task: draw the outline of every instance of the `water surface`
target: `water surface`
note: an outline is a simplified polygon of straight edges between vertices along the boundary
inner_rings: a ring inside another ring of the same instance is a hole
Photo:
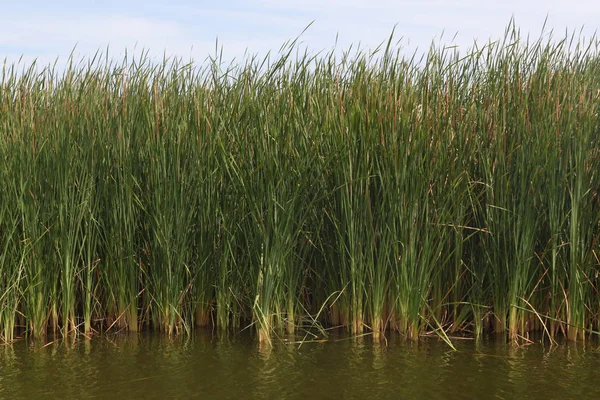
[[[479,345],[469,340],[454,341],[458,351],[453,351],[444,343],[434,339],[409,344],[396,337],[389,338],[387,345],[375,343],[368,338],[356,340],[339,340],[301,345],[279,344],[271,351],[262,351],[252,338],[240,334],[219,338],[203,331],[191,337],[172,340],[159,334],[125,335],[47,344],[18,342],[11,346],[0,347],[0,399],[112,399],[129,398],[152,399],[184,399],[188,398],[217,399],[239,398],[292,399],[338,399],[342,398],[397,399],[425,398],[436,399],[460,399],[489,398],[503,399],[600,398],[600,387],[597,379],[600,368],[600,351],[589,345],[562,344],[553,348],[539,344],[520,347],[511,346],[499,340],[489,340]]]

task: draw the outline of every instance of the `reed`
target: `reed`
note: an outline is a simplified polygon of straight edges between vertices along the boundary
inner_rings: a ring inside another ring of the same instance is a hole
[[[37,338],[53,331],[64,335],[155,328],[172,335],[214,323],[221,332],[253,326],[260,342],[269,346],[274,338],[322,326],[343,327],[356,336],[367,332],[379,337],[394,329],[412,340],[433,332],[447,340],[446,332],[471,334],[479,339],[492,331],[518,342],[534,331],[581,341],[600,330],[598,294],[600,215],[599,141],[600,67],[598,45],[569,35],[562,39],[524,39],[511,22],[503,39],[463,52],[433,45],[424,57],[405,56],[392,38],[373,51],[355,49],[312,56],[299,50],[296,40],[284,45],[279,54],[228,65],[217,55],[202,66],[171,59],[157,64],[145,55],[116,62],[100,56],[71,63],[64,72],[35,65],[3,65],[0,91],[0,337],[6,342],[23,333]]]

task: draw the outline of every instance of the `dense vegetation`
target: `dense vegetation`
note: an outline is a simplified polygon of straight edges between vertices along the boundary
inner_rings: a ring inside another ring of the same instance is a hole
[[[38,337],[54,331],[64,335],[153,327],[172,334],[212,323],[218,329],[241,329],[253,323],[261,341],[268,343],[278,334],[310,328],[344,326],[353,334],[396,330],[413,340],[425,331],[470,333],[479,338],[486,332],[506,333],[512,341],[537,330],[552,338],[560,334],[579,341],[599,328],[600,176],[600,60],[595,42],[585,48],[568,37],[561,41],[545,39],[528,42],[509,29],[506,38],[461,55],[454,49],[432,47],[425,59],[406,58],[391,42],[375,51],[311,56],[300,53],[292,42],[274,59],[252,59],[225,67],[216,59],[200,67],[175,60],[156,65],[143,57],[118,63],[96,59],[73,64],[59,75],[53,68],[18,70],[15,65],[4,65],[0,93],[0,337],[10,342],[16,333]]]

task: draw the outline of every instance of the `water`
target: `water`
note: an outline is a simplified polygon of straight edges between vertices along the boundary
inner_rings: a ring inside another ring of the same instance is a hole
[[[214,399],[242,398],[273,399],[341,399],[345,398],[394,399],[457,399],[494,398],[499,399],[600,398],[600,386],[596,378],[600,367],[600,351],[589,345],[562,344],[553,348],[539,344],[517,347],[495,340],[476,346],[473,341],[461,340],[455,342],[458,351],[451,351],[447,345],[434,339],[413,344],[391,337],[386,345],[374,344],[372,340],[345,340],[305,344],[299,348],[293,345],[279,344],[271,351],[261,351],[253,339],[241,335],[219,339],[207,333],[199,333],[191,338],[171,340],[161,335],[148,334],[95,338],[91,341],[57,342],[51,344],[18,342],[13,345],[0,347],[0,399],[115,399],[128,398],[151,399],[184,399],[191,398]]]

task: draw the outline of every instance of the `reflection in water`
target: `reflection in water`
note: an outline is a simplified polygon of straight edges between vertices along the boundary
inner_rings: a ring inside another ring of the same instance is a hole
[[[119,398],[303,398],[337,399],[342,398],[493,398],[523,398],[534,399],[587,397],[591,399],[600,395],[596,382],[596,372],[600,367],[600,353],[590,345],[563,344],[552,348],[540,344],[516,347],[499,340],[492,340],[478,344],[473,341],[457,341],[458,352],[452,351],[442,342],[427,339],[419,343],[408,343],[393,335],[387,341],[372,341],[369,337],[357,339],[335,338],[325,343],[306,343],[299,347],[290,342],[279,343],[271,350],[260,348],[251,337],[240,335],[213,336],[210,332],[198,332],[195,336],[170,339],[164,336],[151,334],[112,336],[90,340],[18,343],[0,348],[0,399],[39,398],[77,399],[82,398],[114,399]]]

